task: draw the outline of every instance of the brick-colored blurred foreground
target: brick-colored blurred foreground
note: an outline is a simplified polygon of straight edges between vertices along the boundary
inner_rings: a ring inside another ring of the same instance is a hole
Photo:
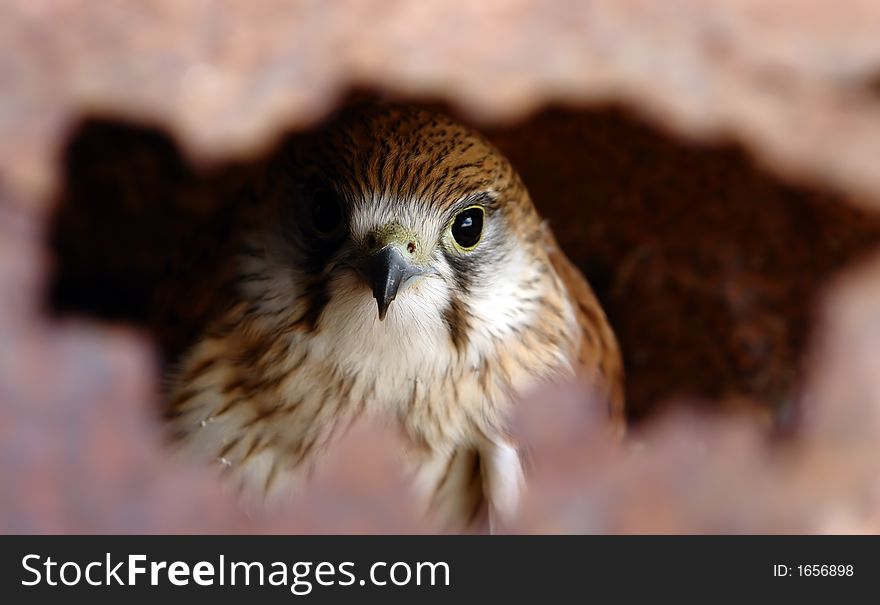
[[[51,322],[34,311],[35,282],[38,229],[4,210],[0,272],[3,291],[13,293],[0,316],[0,484],[0,532],[403,532],[436,530],[420,520],[407,490],[394,431],[381,423],[361,423],[345,436],[316,474],[311,489],[272,514],[250,514],[215,482],[213,470],[192,468],[166,448],[156,418],[155,367],[144,338],[129,331],[79,322]],[[880,490],[876,445],[880,436],[880,263],[875,260],[845,278],[826,307],[799,431],[787,438],[771,438],[759,415],[699,416],[692,412],[671,413],[632,432],[621,444],[609,438],[601,422],[596,422],[587,394],[573,386],[544,388],[522,405],[517,425],[526,447],[531,488],[521,518],[506,531],[529,532],[829,532],[878,531]]]

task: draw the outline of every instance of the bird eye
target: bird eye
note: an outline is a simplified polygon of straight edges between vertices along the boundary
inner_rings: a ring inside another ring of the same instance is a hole
[[[335,235],[342,224],[344,214],[341,202],[334,193],[326,189],[318,189],[313,192],[312,197],[311,217],[313,226],[316,232],[322,236],[327,237]]]
[[[480,206],[473,206],[463,210],[456,215],[451,226],[451,233],[457,245],[465,251],[469,251],[476,247],[480,241],[483,229],[484,215],[484,209]]]

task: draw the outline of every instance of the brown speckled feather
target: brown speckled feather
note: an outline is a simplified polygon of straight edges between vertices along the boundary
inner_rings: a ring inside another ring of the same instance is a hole
[[[571,301],[576,308],[577,318],[583,334],[579,348],[577,373],[593,384],[607,399],[609,415],[617,430],[622,432],[625,426],[624,385],[623,363],[617,340],[604,312],[588,282],[559,247],[554,237],[548,230],[546,235],[548,242],[548,254],[552,265],[567,289]]]
[[[215,460],[246,489],[267,498],[290,491],[343,428],[365,410],[396,418],[411,443],[409,460],[427,507],[453,527],[473,526],[486,516],[504,518],[515,512],[524,483],[516,440],[509,432],[510,409],[519,396],[545,382],[578,372],[608,392],[610,417],[623,424],[621,356],[609,324],[588,284],[561,251],[535,209],[520,178],[504,156],[476,132],[444,116],[409,107],[367,106],[348,110],[324,128],[293,139],[274,160],[256,194],[259,208],[232,268],[231,301],[183,356],[172,382],[168,417],[173,430],[192,451]],[[397,259],[379,272],[403,267],[410,271],[405,284],[398,283],[384,315],[375,282],[378,258]],[[456,226],[465,215],[474,234],[469,241]]]

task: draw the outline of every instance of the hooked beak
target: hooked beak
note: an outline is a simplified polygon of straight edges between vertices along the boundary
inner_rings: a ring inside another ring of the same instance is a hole
[[[380,320],[384,320],[391,302],[395,299],[402,285],[411,278],[423,273],[396,245],[389,244],[368,257],[362,265],[362,272],[371,286],[378,306],[378,315]]]

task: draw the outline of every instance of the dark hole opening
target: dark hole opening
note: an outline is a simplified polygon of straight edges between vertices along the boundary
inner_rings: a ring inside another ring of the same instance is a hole
[[[549,109],[513,127],[483,130],[511,159],[564,248],[592,283],[616,330],[625,357],[629,414],[639,420],[675,395],[689,396],[708,406],[730,395],[749,396],[772,413],[783,411],[796,399],[801,359],[807,344],[812,308],[827,278],[880,240],[880,219],[847,206],[833,195],[787,184],[759,169],[739,149],[697,147],[669,138],[619,109],[582,110]],[[186,161],[171,138],[162,130],[103,119],[88,119],[75,131],[64,153],[64,183],[50,238],[57,266],[50,304],[57,314],[79,313],[146,326],[169,360],[196,335],[208,304],[191,300],[190,287],[218,278],[234,247],[236,231],[248,206],[246,180],[265,158],[197,170]],[[172,270],[185,278],[166,284]]]

